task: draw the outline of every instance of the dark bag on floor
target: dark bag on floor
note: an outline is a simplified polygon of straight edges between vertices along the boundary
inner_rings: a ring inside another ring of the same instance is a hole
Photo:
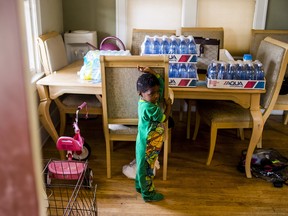
[[[206,72],[208,65],[214,60],[219,60],[219,50],[220,40],[209,38],[198,37],[194,37],[197,49],[197,57],[198,55],[197,64],[197,68],[200,72],[202,71]]]
[[[288,94],[288,77],[284,77],[282,85],[279,93],[280,95],[284,95]]]
[[[282,187],[283,184],[287,184],[288,176],[288,159],[280,154],[277,150],[270,148],[272,149],[265,149],[261,148],[263,149],[256,149],[253,154],[251,162],[251,171],[254,176],[268,181],[273,183],[275,187]],[[243,150],[242,152],[240,161],[238,165],[238,170],[242,171],[240,172],[245,172],[245,162],[247,150]]]

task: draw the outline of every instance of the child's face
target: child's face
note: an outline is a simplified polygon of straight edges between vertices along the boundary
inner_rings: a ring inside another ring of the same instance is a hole
[[[160,94],[160,86],[155,86],[150,88],[145,92],[141,92],[142,99],[148,102],[150,102],[156,104],[157,100],[158,101]]]

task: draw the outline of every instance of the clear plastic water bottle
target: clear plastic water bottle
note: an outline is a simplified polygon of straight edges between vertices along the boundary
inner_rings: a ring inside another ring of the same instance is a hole
[[[174,63],[172,67],[173,69],[172,68],[174,75],[175,78],[181,78],[181,76],[179,64],[175,63],[175,65]]]
[[[188,78],[197,78],[197,69],[195,64],[188,64],[187,66],[187,70]]]
[[[236,74],[237,77],[238,75],[237,71],[239,64],[239,62],[237,61],[235,61],[234,64],[237,76]],[[240,77],[239,78],[240,80]]]
[[[254,72],[254,68],[251,62],[249,62],[246,66],[246,77],[247,75],[246,80],[254,80],[255,78],[254,79],[255,73]]]
[[[217,62],[212,62],[211,65],[212,66],[208,68],[207,74],[209,79],[217,79],[218,75],[218,71]]]
[[[170,43],[168,38],[165,34],[164,36],[162,36],[161,52],[161,54],[168,54],[169,52],[170,47]]]
[[[185,37],[183,36],[184,35],[180,36],[180,41],[179,50],[180,54],[188,54],[188,48]]]
[[[173,65],[175,64],[170,63],[169,66],[169,78],[174,78],[175,76],[175,74],[173,70]]]
[[[153,53],[154,54],[161,54],[161,46],[160,42],[158,38],[158,36],[154,36],[153,39],[152,47]]]
[[[241,62],[240,61],[237,69],[237,73],[240,78],[240,80],[246,80],[247,78],[246,70],[243,63]]]
[[[252,62],[253,66],[255,70],[255,74],[258,69],[258,63],[260,63],[260,61],[258,60],[256,60]]]
[[[232,63],[230,63],[229,66],[227,73],[227,79],[232,80],[233,79],[237,79],[234,77],[237,77],[236,69],[234,64]]]
[[[255,79],[258,80],[264,80],[265,75],[264,72],[263,65],[260,61],[257,65],[257,68],[255,70]]]
[[[180,74],[178,68],[178,64],[174,63],[170,64],[169,65],[169,78],[179,78],[180,76]]]
[[[183,64],[180,64],[179,69],[180,77],[183,78],[188,78],[187,68],[186,67],[185,63],[181,63]]]
[[[220,67],[218,73],[217,79],[222,79],[223,80],[225,76],[226,72],[226,66],[224,62],[222,62]]]
[[[189,35],[188,38],[189,42],[188,43],[188,54],[197,54],[196,44],[192,35]]]
[[[144,41],[144,49],[143,47],[144,52],[142,53],[147,54],[153,54],[152,49],[152,43],[150,37],[146,35]]]
[[[169,54],[179,54],[179,45],[176,39],[176,36],[172,36],[170,37],[171,39],[170,47],[169,52]]]

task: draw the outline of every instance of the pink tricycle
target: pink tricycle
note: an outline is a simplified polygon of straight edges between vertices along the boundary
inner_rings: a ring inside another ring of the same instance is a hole
[[[56,144],[57,149],[67,151],[66,158],[67,156],[67,160],[50,160],[47,166],[46,180],[47,185],[51,185],[51,179],[53,178],[57,179],[74,180],[81,180],[88,186],[92,187],[93,177],[93,172],[89,167],[88,169],[88,164],[87,160],[90,155],[91,149],[89,145],[84,142],[84,138],[81,136],[79,127],[78,126],[78,117],[79,111],[86,107],[86,119],[88,115],[87,110],[87,103],[85,102],[77,108],[75,120],[73,124],[75,134],[74,137],[64,136],[59,137]]]
[[[59,137],[56,144],[58,150],[65,150],[67,151],[67,155],[68,160],[71,159],[82,160],[84,161],[88,159],[91,153],[91,149],[89,145],[85,142],[84,138],[81,136],[79,127],[78,125],[79,113],[85,106],[86,110],[86,118],[88,118],[87,103],[83,102],[77,109],[74,124],[73,122],[74,134],[75,132],[74,137],[64,136]]]

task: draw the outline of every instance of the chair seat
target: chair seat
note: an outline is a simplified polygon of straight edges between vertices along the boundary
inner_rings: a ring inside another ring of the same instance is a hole
[[[138,130],[138,126],[137,125],[133,126],[135,125],[130,125],[114,124],[110,124],[108,125],[110,133],[113,134],[137,134]]]
[[[80,94],[82,95],[76,94],[66,94],[62,96],[61,95],[61,100],[64,105],[71,107],[71,106],[76,107],[77,107],[84,102],[86,102],[89,110],[90,107],[91,108],[101,108],[102,106],[102,105],[98,99],[97,99],[95,95],[86,95]]]
[[[288,94],[284,95],[278,95],[277,102],[276,101],[276,106],[279,105],[288,105]]]
[[[231,101],[207,101],[203,100],[201,101],[197,101],[197,108],[201,116],[205,117],[207,119],[217,122],[230,122],[243,121],[247,122],[248,121],[252,121],[251,115],[249,109],[245,109],[243,108],[239,105]]]

